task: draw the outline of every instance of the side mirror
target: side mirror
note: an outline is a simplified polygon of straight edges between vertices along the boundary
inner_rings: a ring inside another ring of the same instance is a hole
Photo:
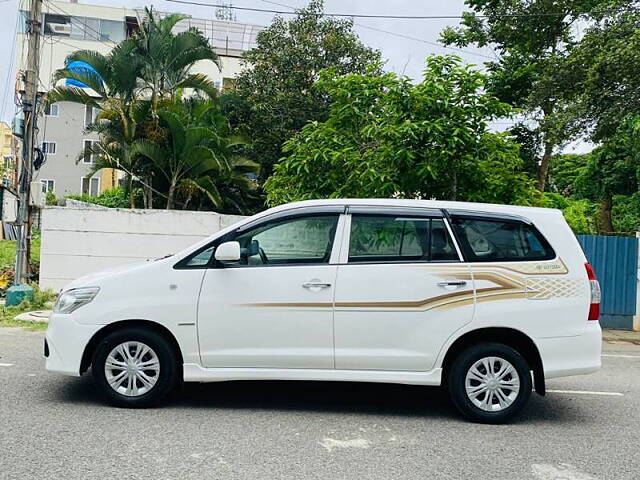
[[[239,261],[241,257],[240,246],[239,242],[235,241],[230,241],[221,244],[216,248],[214,256],[217,261],[226,262],[235,262]]]

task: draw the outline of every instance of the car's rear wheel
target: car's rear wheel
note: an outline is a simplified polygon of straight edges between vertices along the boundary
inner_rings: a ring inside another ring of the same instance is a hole
[[[141,328],[127,328],[110,333],[97,347],[92,364],[92,373],[99,388],[111,404],[122,407],[137,408],[153,406],[162,401],[178,381],[178,368],[176,355],[170,342],[161,333]]]
[[[524,407],[530,397],[532,386],[530,368],[526,361],[515,349],[502,344],[484,343],[470,347],[459,354],[448,373],[448,387],[451,398],[458,410],[473,421],[485,423],[501,423],[510,419]]]

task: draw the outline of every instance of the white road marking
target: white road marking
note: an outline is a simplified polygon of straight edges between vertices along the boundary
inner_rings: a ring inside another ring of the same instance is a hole
[[[549,464],[534,464],[531,466],[533,475],[540,480],[597,480],[595,477],[579,471],[573,466],[569,464],[559,464],[557,467]]]
[[[640,355],[631,355],[613,354],[604,354],[600,355],[603,357],[620,358],[635,358],[640,359]]]
[[[573,394],[591,395],[612,396],[624,396],[624,393],[614,392],[591,391],[569,390],[559,390],[551,389],[546,391],[550,393]]]
[[[368,440],[361,438],[349,440],[338,440],[330,438],[324,438],[322,442],[318,443],[325,448],[329,452],[337,448],[342,449],[351,448],[366,449],[370,448],[370,443]]]
[[[10,367],[14,365],[15,364],[7,363],[0,363],[0,367]]]

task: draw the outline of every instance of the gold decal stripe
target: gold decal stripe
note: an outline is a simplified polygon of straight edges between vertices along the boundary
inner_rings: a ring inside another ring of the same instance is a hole
[[[478,303],[511,299],[534,298],[551,298],[552,294],[547,291],[541,291],[532,286],[540,287],[534,282],[529,282],[525,276],[531,275],[536,276],[565,274],[569,272],[561,258],[548,262],[524,262],[519,265],[490,264],[492,263],[471,264],[475,269],[472,274],[468,265],[406,265],[410,267],[427,269],[438,277],[473,281],[480,280],[492,282],[495,286],[471,290],[458,291],[426,299],[407,301],[351,302],[332,302],[257,303],[240,305],[248,307],[298,308],[379,309],[401,309],[417,311],[424,311],[440,308],[446,309],[473,304],[474,300]],[[568,296],[574,291],[568,291],[563,295]]]

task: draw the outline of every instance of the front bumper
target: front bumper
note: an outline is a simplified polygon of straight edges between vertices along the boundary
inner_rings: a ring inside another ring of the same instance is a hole
[[[86,346],[90,340],[102,327],[101,325],[87,325],[78,323],[74,318],[73,314],[54,314],[50,316],[48,328],[45,339],[46,350],[48,350],[48,356],[46,356],[46,370],[72,376],[80,376],[80,367],[83,354]]]
[[[578,336],[543,338],[537,338],[536,341],[542,360],[545,378],[548,379],[560,377],[593,373],[601,369],[602,331],[598,321],[589,321],[585,332]]]

